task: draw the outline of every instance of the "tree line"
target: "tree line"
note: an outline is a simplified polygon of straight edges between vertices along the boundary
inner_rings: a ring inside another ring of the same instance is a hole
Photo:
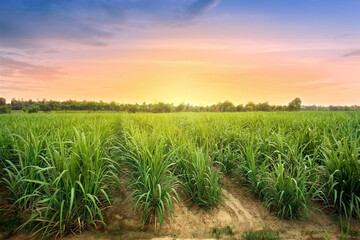
[[[271,105],[267,102],[259,103],[249,102],[245,105],[242,104],[236,105],[229,101],[220,102],[216,104],[205,106],[197,106],[181,103],[177,105],[169,103],[160,102],[156,103],[131,104],[117,103],[113,101],[109,103],[101,101],[77,101],[73,100],[61,101],[48,100],[44,99],[40,101],[22,100],[13,98],[8,104],[5,98],[0,98],[0,113],[9,113],[13,110],[18,110],[30,113],[35,113],[41,111],[45,112],[58,111],[106,111],[127,112],[131,113],[140,112],[163,113],[178,112],[239,112],[262,111],[270,112],[271,111],[293,111],[308,110],[312,111],[321,110],[360,110],[360,106],[354,106],[350,107],[344,106],[331,106],[327,107],[309,106],[301,106],[302,102],[300,98],[296,98],[287,105]]]

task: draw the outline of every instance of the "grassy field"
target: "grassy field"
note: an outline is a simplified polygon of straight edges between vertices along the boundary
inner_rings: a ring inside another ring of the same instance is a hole
[[[103,211],[112,203],[117,188],[127,189],[130,193],[127,200],[131,202],[143,225],[153,225],[156,231],[161,228],[165,219],[171,220],[175,205],[186,197],[193,205],[212,210],[223,203],[223,186],[220,181],[224,177],[239,179],[239,187],[244,187],[258,197],[270,211],[280,218],[293,219],[306,217],[313,206],[330,209],[340,215],[345,236],[349,228],[346,224],[351,218],[360,220],[360,112],[295,112],[255,113],[183,113],[161,114],[70,113],[52,114],[22,114],[0,115],[0,152],[1,180],[4,196],[14,212],[26,212],[16,225],[21,229],[35,233],[44,238],[60,237],[68,233],[78,233],[90,226],[98,226],[104,224]],[[4,225],[13,223],[12,212],[2,211],[0,220]]]

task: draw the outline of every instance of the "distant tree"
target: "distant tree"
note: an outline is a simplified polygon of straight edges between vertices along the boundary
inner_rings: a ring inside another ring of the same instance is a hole
[[[0,98],[0,106],[2,106],[6,105],[6,99],[1,97]]]
[[[143,112],[149,112],[149,106],[150,105],[146,104],[146,102],[143,102],[140,106],[139,104],[138,111]]]
[[[78,101],[72,100],[60,101],[48,100],[44,99],[35,101],[31,100],[18,99],[12,98],[10,104],[6,104],[5,98],[0,98],[0,106],[7,106],[11,107],[11,110],[22,110],[25,112],[31,112],[42,111],[46,112],[53,111],[112,111],[135,112],[150,112],[157,113],[180,112],[230,112],[253,111],[297,111],[301,110],[318,111],[360,111],[360,106],[312,106],[301,106],[302,103],[300,98],[296,98],[287,105],[271,105],[267,102],[255,104],[254,102],[248,102],[244,107],[242,104],[235,106],[231,101],[220,102],[216,104],[204,106],[199,106],[181,103],[177,105],[161,102],[153,104],[141,103],[143,104],[135,104],[117,103],[113,101],[109,103],[101,101]]]
[[[35,105],[30,106],[28,109],[27,107],[27,112],[30,113],[37,113],[39,110],[39,106]]]
[[[11,101],[11,106],[14,107],[16,105],[17,101],[15,98],[12,98]]]
[[[288,110],[291,111],[300,111],[301,107],[301,103],[302,103],[301,99],[297,97],[288,104]]]
[[[132,113],[136,113],[137,110],[135,106],[133,104],[131,107],[130,105],[127,109],[127,112]]]
[[[61,110],[61,107],[60,102],[55,101],[51,100],[46,103],[52,108],[50,109],[54,111]]]
[[[249,105],[245,107],[245,111],[249,112],[254,111],[254,107],[250,105]]]
[[[11,113],[11,107],[6,105],[2,105],[1,107],[0,105],[0,114],[6,114]]]
[[[229,101],[226,101],[222,103],[218,103],[218,110],[221,112],[233,112],[237,109],[236,108],[233,103]]]
[[[304,105],[303,110],[308,111],[317,111],[318,109],[319,108],[315,105],[310,105],[312,106],[305,106]]]
[[[241,104],[236,106],[236,110],[237,112],[241,112],[245,111],[245,107]]]
[[[170,104],[162,102],[161,102],[151,105],[150,111],[154,113],[167,113],[172,111],[173,106]]]
[[[218,112],[219,111],[218,106],[220,104],[215,104],[217,105],[214,104],[212,105],[211,105],[209,109],[210,109],[211,112]]]
[[[246,111],[255,111],[256,109],[256,104],[253,102],[248,102],[245,106]]]
[[[183,112],[186,108],[186,107],[184,103],[180,103],[177,107],[176,105],[175,112]]]
[[[108,106],[108,109],[106,110],[113,111],[117,111],[117,106],[116,102],[113,101],[112,100]]]
[[[278,105],[274,107],[274,110],[277,111],[286,111],[287,107],[287,106]]]
[[[257,110],[260,111],[270,111],[271,109],[271,107],[268,102],[263,102],[265,103],[259,103],[257,106]]]
[[[51,112],[52,109],[50,105],[46,103],[45,103],[41,105],[40,106],[40,110],[45,112],[48,113],[46,112]]]
[[[14,97],[11,101],[11,106],[12,110],[20,110],[24,108],[25,107],[24,103],[25,104],[22,100],[16,100]]]

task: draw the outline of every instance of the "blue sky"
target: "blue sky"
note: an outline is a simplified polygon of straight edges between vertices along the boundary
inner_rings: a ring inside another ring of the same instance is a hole
[[[319,32],[323,34],[346,35],[358,35],[360,31],[360,1],[353,0],[226,0],[104,0],[2,0],[0,4],[0,45],[6,47],[24,48],[31,47],[43,38],[54,37],[61,38],[71,41],[77,41],[92,45],[99,45],[106,44],[106,40],[129,27],[150,28],[158,24],[171,25],[190,24],[198,18],[205,18],[229,14],[249,16],[249,21],[266,18],[276,26],[285,28],[290,32]],[[242,20],[239,25],[250,24]],[[208,16],[204,14],[210,12]]]

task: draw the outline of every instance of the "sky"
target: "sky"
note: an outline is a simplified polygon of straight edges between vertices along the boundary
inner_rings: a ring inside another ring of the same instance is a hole
[[[360,0],[354,0],[0,0],[0,97],[5,97],[9,102],[11,98],[61,100],[98,100],[128,103],[156,102],[183,103],[206,105],[228,100],[236,104],[245,104],[249,101],[258,102],[267,101],[272,104],[286,104],[296,97],[300,97],[304,104],[331,105],[360,105]]]

